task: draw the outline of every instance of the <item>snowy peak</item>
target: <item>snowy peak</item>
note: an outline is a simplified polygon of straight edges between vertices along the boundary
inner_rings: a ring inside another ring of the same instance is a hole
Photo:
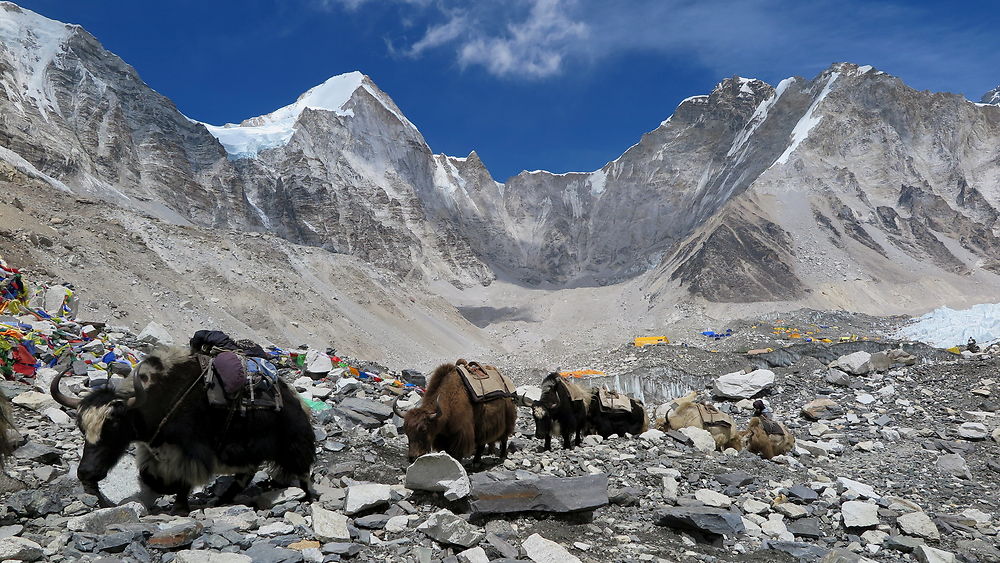
[[[350,106],[357,92],[364,91],[376,100],[404,126],[416,130],[415,126],[405,117],[390,97],[377,87],[368,76],[358,71],[354,71],[332,77],[302,94],[295,102],[264,115],[247,119],[239,124],[228,124],[221,126],[204,124],[211,134],[217,138],[232,158],[254,157],[262,150],[283,146],[288,143],[295,131],[295,127],[301,114],[307,109],[332,112],[341,117],[352,117],[354,113]]]
[[[46,70],[65,50],[65,43],[80,26],[66,24],[47,18],[9,2],[0,2],[0,55],[5,55],[12,64],[13,84],[3,81],[8,97],[19,98],[24,101],[32,100],[44,113],[47,109],[56,109],[53,102],[54,96],[46,81]],[[14,85],[22,85],[22,91],[11,90]]]
[[[1000,86],[997,87],[984,95],[981,100],[981,103],[1000,106]]]

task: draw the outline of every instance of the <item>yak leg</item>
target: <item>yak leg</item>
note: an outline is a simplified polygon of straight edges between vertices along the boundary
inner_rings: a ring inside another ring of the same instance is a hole
[[[217,504],[222,505],[231,503],[235,497],[247,487],[254,475],[253,473],[240,473],[235,476],[233,481],[222,494],[218,497]]]
[[[191,490],[191,485],[182,485],[176,494],[173,509],[173,513],[179,515],[186,515],[190,512],[189,497]]]
[[[475,448],[475,455],[472,464],[475,468],[481,466],[481,461],[482,455],[485,449],[485,444],[477,444]]]
[[[508,440],[505,436],[500,442],[499,454],[499,458],[501,462],[506,460],[508,451]]]
[[[563,443],[563,448],[567,450],[572,449],[573,446],[571,438],[572,438],[572,429],[567,425],[563,425],[562,435]]]
[[[583,431],[582,424],[577,426],[575,436],[575,445],[577,446],[581,445],[582,441],[582,437]]]
[[[551,433],[547,434],[546,435],[544,441],[544,451],[550,451],[551,449]]]

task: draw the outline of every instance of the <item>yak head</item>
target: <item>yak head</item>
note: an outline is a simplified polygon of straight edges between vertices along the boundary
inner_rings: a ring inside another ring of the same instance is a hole
[[[434,442],[442,428],[440,399],[436,398],[433,405],[428,405],[425,400],[421,400],[421,405],[413,408],[404,413],[399,411],[395,401],[393,405],[393,411],[404,420],[403,429],[408,441],[408,461],[412,463],[419,457],[433,451]]]
[[[62,393],[58,387],[65,371],[54,377],[50,387],[51,395],[58,403],[77,411],[77,425],[85,439],[83,454],[77,472],[78,476],[86,491],[100,497],[98,484],[128,449],[130,443],[137,438],[135,427],[137,419],[135,410],[143,396],[142,386],[138,376],[134,380],[134,393],[128,393],[109,384],[91,391],[82,398],[71,397]]]
[[[536,404],[531,408],[536,430],[535,435],[536,438],[543,439],[552,434],[553,420],[547,408],[540,404]]]

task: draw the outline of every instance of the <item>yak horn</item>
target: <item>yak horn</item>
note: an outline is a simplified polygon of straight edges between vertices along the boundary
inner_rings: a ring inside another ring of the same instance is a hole
[[[401,418],[405,418],[405,413],[399,410],[398,403],[401,397],[397,397],[392,404],[392,410],[395,415]]]
[[[133,392],[133,396],[128,399],[126,403],[127,408],[131,409],[143,404],[146,395],[141,378],[139,376],[139,371],[137,367],[132,374]]]
[[[77,409],[81,402],[81,399],[67,396],[60,391],[59,386],[62,377],[71,369],[72,365],[70,364],[67,368],[57,374],[52,381],[50,385],[50,393],[54,400],[65,407],[72,409]]]
[[[438,396],[435,401],[435,411],[430,417],[431,419],[435,419],[439,417],[443,412],[441,408],[440,401],[440,396]]]

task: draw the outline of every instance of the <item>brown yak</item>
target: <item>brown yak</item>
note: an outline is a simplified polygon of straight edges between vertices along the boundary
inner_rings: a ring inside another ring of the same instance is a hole
[[[721,451],[730,448],[741,450],[743,445],[741,433],[737,429],[733,417],[719,411],[713,406],[695,402],[698,393],[693,391],[687,395],[673,400],[674,405],[666,415],[666,420],[657,420],[661,430],[678,430],[685,427],[694,427],[703,429],[711,433],[715,441],[717,449]]]
[[[772,420],[766,412],[766,407],[762,401],[758,400],[754,402],[755,416],[750,419],[747,429],[740,434],[748,450],[766,459],[770,459],[776,456],[790,452],[795,443],[795,438],[791,431],[782,423]]]
[[[404,413],[399,412],[394,403],[393,410],[404,419],[404,431],[408,439],[408,458],[411,462],[421,455],[437,451],[445,451],[458,461],[474,453],[473,465],[479,465],[485,448],[499,442],[499,456],[501,460],[506,459],[508,438],[514,433],[517,412],[512,398],[508,397],[473,403],[455,364],[443,364],[434,371],[419,405]],[[465,360],[457,360],[460,365]]]

